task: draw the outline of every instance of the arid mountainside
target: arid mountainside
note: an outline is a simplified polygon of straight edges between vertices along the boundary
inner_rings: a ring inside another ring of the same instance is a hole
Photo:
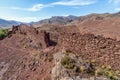
[[[49,34],[47,32],[43,31],[38,32],[35,28],[25,25],[21,25],[19,26],[13,26],[13,30],[8,33],[8,37],[0,42],[0,56],[1,72],[0,70],[1,75],[0,80],[32,80],[36,79],[41,80],[45,77],[46,78],[49,80],[50,80],[50,75],[49,73],[52,66],[53,65],[52,62],[50,62],[52,58],[52,53],[50,53],[54,47],[49,47],[51,42],[49,38]],[[49,53],[46,52],[50,51],[49,52]],[[48,47],[50,48],[47,48]]]
[[[120,22],[120,18],[118,13],[114,14],[94,14],[81,17],[63,25],[63,24],[58,23],[53,24],[47,23],[37,26],[22,24],[21,24],[17,26],[13,26],[11,30],[8,31],[7,37],[4,38],[0,40],[0,80],[120,80],[120,39],[119,32],[120,26],[119,27]]]
[[[99,35],[103,35],[105,37],[110,37],[115,39],[120,40],[120,34],[119,36],[120,32],[120,25],[119,27],[120,21],[119,23],[120,19],[120,13],[115,13],[117,14],[94,14],[79,18],[79,20],[77,20],[70,24],[73,24],[79,27],[79,30],[83,33],[91,33]]]
[[[119,32],[120,30],[119,26],[120,22],[120,12],[116,13],[109,14],[111,13],[97,14],[91,14],[83,16],[75,17],[77,16],[72,16],[64,17],[56,16],[49,19],[42,20],[34,23],[31,23],[32,26],[37,27],[41,27],[45,26],[45,27],[49,28],[49,26],[59,26],[59,25],[63,26],[61,25],[66,26],[75,26],[79,27],[80,32],[83,33],[91,33],[97,35],[103,35],[105,37],[109,37],[119,40],[120,38]]]
[[[37,22],[29,23],[33,26],[36,27],[40,27],[41,25],[48,24],[55,24],[64,25],[69,23],[79,18],[76,16],[69,15],[69,16],[64,17],[66,16],[54,16],[48,19],[41,20]]]

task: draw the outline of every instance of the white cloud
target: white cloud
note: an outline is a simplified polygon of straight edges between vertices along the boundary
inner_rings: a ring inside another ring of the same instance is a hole
[[[56,6],[57,5],[70,6],[83,6],[93,4],[98,0],[71,0],[63,1],[65,0],[61,1],[55,2],[49,4],[43,5],[45,4],[37,4],[33,6],[33,7],[28,9],[28,11],[38,11],[46,7]]]
[[[37,5],[33,5],[31,8],[27,8],[17,7],[0,7],[2,9],[7,9],[16,10],[27,11],[31,11],[36,12],[34,11],[39,11],[47,6],[43,4],[35,4]]]
[[[116,11],[120,11],[120,8],[115,8]]]
[[[37,21],[41,19],[37,17],[19,17],[13,16],[15,17],[9,16],[5,16],[7,17],[3,17],[3,19],[10,20],[14,20],[24,22],[28,22]],[[1,16],[1,18],[2,18],[2,17]]]
[[[109,3],[118,4],[120,3],[120,0],[109,0]]]
[[[115,11],[120,11],[120,0],[109,0],[109,3],[113,4],[115,6],[113,6]]]
[[[26,8],[14,7],[10,7],[10,9],[17,10],[21,10],[26,11],[27,9]],[[8,8],[9,8],[9,7],[8,6]]]
[[[28,8],[14,7],[2,7],[0,8],[4,8],[16,10],[29,11],[33,11],[34,12],[39,11],[44,8],[54,6],[60,5],[65,6],[73,6],[71,7],[83,6],[93,4],[98,0],[63,0],[61,1],[55,2],[48,4],[38,4],[31,6],[33,7]]]
[[[34,11],[32,12],[38,11],[44,8],[45,7],[47,7],[43,4],[37,4],[35,5],[34,5],[30,8],[26,8],[14,7],[9,7],[11,8],[7,7],[9,9],[17,10],[28,11]]]
[[[62,1],[51,3],[54,5],[58,5],[71,6],[81,6],[88,5],[92,4],[96,2],[96,0],[68,0],[66,1]]]
[[[45,7],[47,5],[41,4],[36,4],[38,5],[35,5],[31,8],[26,9],[29,11],[38,11]]]
[[[28,11],[28,9],[27,8],[15,7],[0,7],[2,9],[6,9],[17,10]]]

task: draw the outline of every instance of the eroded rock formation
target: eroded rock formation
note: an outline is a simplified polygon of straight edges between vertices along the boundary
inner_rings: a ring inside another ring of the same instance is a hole
[[[15,26],[14,25],[12,29],[9,33],[8,31],[8,37],[11,37],[13,35],[14,37],[14,35],[22,37],[21,38],[21,42],[24,46],[25,47],[29,47],[39,49],[45,48],[44,49],[50,46],[51,43],[49,33],[48,33],[45,31],[39,31],[32,27],[24,24],[20,24],[22,25]]]

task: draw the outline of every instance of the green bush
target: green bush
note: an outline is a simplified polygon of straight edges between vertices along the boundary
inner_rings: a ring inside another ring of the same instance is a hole
[[[111,79],[112,80],[118,80],[118,77],[117,77],[119,73],[116,73],[115,70],[114,70],[109,66],[107,67],[106,67],[102,69],[103,75],[104,75]]]
[[[107,77],[111,80],[118,80],[119,71],[116,71],[114,70],[109,66],[105,67],[99,67],[99,68],[95,70],[95,76],[97,76],[102,75]]]
[[[75,67],[74,63],[76,62],[68,56],[67,56],[63,58],[62,57],[61,63],[65,68],[69,69],[73,69]]]
[[[118,70],[111,69],[113,68],[109,65],[107,66],[106,66],[99,64],[93,59],[94,60],[88,60],[84,61],[85,63],[85,65],[79,65],[81,66],[77,65],[76,61],[69,56],[68,55],[66,56],[61,59],[61,64],[65,67],[63,68],[70,69],[73,71],[73,75],[77,76],[78,75],[82,73],[83,74],[89,74],[95,76],[105,76],[111,80],[119,80],[120,71]]]
[[[7,35],[8,31],[8,29],[0,29],[0,39],[4,39]]]

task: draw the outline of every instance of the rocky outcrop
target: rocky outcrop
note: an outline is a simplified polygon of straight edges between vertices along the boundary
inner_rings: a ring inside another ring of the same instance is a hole
[[[3,78],[4,73],[8,70],[9,66],[9,64],[4,62],[1,62],[0,65],[0,80]]]
[[[52,70],[52,75],[51,73],[52,79],[53,80],[110,80],[110,79],[104,76],[100,76],[98,77],[94,75],[94,67],[90,66],[93,64],[91,63],[86,62],[80,57],[78,57],[73,53],[59,52],[54,55],[55,65]],[[75,61],[71,63],[70,59],[73,60]],[[64,60],[64,65],[63,63]],[[73,64],[74,66],[71,65]],[[69,63],[70,61],[70,65]],[[84,71],[85,70],[87,71]]]
[[[51,42],[50,40],[50,36],[49,33],[48,33],[45,31],[39,31],[32,27],[24,24],[20,24],[22,25],[15,26],[14,25],[12,29],[9,33],[8,31],[8,38],[12,37],[10,36],[15,36],[15,34],[17,38],[18,34],[21,38],[21,43],[26,49],[27,47],[39,49],[44,49],[50,46]]]
[[[98,61],[105,65],[110,65],[115,69],[120,69],[120,65],[119,67],[120,63],[119,64],[120,56],[120,41],[118,41],[114,39],[109,38],[105,38],[101,36],[96,36],[92,34],[88,34],[72,33],[63,33],[61,36],[61,38],[59,38],[59,43],[58,43],[61,47],[62,48],[69,50],[67,51],[72,51],[77,54],[81,56],[85,59],[91,60],[94,59],[97,61]]]

